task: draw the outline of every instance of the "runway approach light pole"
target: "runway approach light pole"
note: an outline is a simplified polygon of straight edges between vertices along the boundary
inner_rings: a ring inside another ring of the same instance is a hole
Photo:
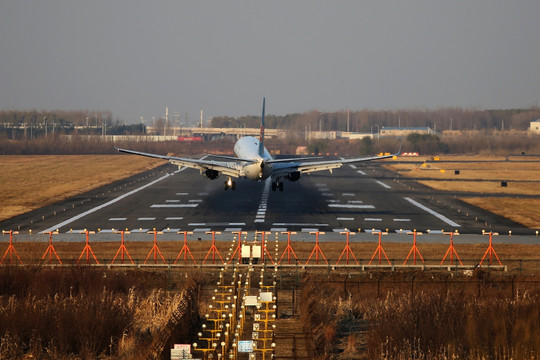
[[[9,252],[10,256],[10,264],[14,263],[13,262],[13,255],[14,253],[22,266],[23,263],[13,245],[13,234],[19,234],[19,232],[10,230],[11,231],[4,231],[3,229],[2,234],[9,234],[10,238],[10,240],[9,245],[0,262],[1,265]]]
[[[388,232],[377,231],[379,232],[374,232],[373,235],[377,234],[378,236],[378,245],[373,255],[372,256],[370,261],[368,265],[372,265],[371,264],[375,256],[378,254],[378,265],[381,265],[382,259],[382,255],[383,253],[389,265],[392,265],[383,247],[382,248],[382,243],[381,238],[382,240],[382,235],[388,235]]]
[[[314,253],[315,253],[316,257],[316,263],[318,266],[319,262],[319,254],[322,256],[326,263],[327,265],[328,263],[328,262],[322,250],[319,245],[319,234],[325,234],[325,232],[322,232],[317,231],[313,232],[310,232],[310,234],[315,234],[316,238],[316,244],[307,261],[306,264],[307,265],[311,259]]]
[[[416,236],[418,235],[422,235],[422,233],[421,232],[417,232],[416,229],[412,232],[408,232],[407,234],[409,235],[413,234],[413,245],[403,264],[404,265],[406,264],[412,253],[413,255],[413,264],[416,265],[416,259],[417,259],[416,255],[418,254],[418,255],[422,261],[422,263],[426,263],[425,262],[420,252],[417,247]]]
[[[99,262],[94,253],[89,243],[89,234],[95,234],[95,231],[89,231],[86,229],[80,233],[86,235],[86,244],[77,261],[78,265],[83,255],[86,253],[86,261],[87,265],[90,263],[89,258],[90,252],[98,265],[100,263]]]
[[[41,259],[42,260],[43,260],[47,257],[47,253],[49,256],[49,263],[52,263],[52,256],[54,252],[54,254],[60,264],[62,264],[62,262],[56,252],[52,243],[52,235],[55,234],[59,234],[58,230],[56,231],[51,231],[47,233],[50,235],[49,240],[49,245]]]
[[[460,235],[458,231],[456,230],[455,232],[443,233],[447,235],[449,234],[450,236],[450,243],[449,247],[444,256],[440,264],[441,265],[443,264],[449,253],[450,255],[450,265],[453,265],[453,255],[455,254],[456,257],[460,264],[460,265],[464,265],[463,264],[458,255],[457,252],[454,247],[453,242],[453,236],[456,235]]]
[[[340,234],[345,235],[346,235],[346,244],[343,251],[342,252],[335,265],[339,264],[340,261],[344,254],[346,254],[346,264],[349,265],[349,257],[352,256],[358,266],[360,264],[359,263],[354,254],[350,246],[350,243],[349,238],[350,234],[356,234],[353,232],[346,231],[344,232],[340,232]]]
[[[492,255],[496,255],[495,256],[500,265],[502,266],[502,264],[498,256],[493,247],[492,242],[493,235],[499,235],[489,231],[491,232],[487,233],[483,232],[483,235],[489,235],[489,244],[488,248],[484,254],[481,261],[480,260],[479,266],[481,266],[488,253],[489,253],[489,264],[491,267],[492,263]]]

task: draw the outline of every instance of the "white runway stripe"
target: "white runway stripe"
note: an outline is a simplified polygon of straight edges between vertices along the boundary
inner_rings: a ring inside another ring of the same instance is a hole
[[[303,226],[307,227],[311,226],[316,227],[323,227],[328,226],[328,224],[320,223],[311,224],[309,223],[274,223],[271,225],[276,226]]]
[[[404,199],[421,209],[433,215],[441,220],[446,223],[454,227],[461,227],[460,225],[441,214],[438,213],[431,209],[427,207],[408,197],[405,197]]]
[[[149,207],[153,208],[194,208],[198,206],[200,204],[196,203],[191,203],[187,204],[154,204]]]
[[[272,181],[271,177],[270,177],[266,179],[258,210],[257,211],[256,220],[255,218],[254,222],[259,223],[264,222],[266,213],[269,195],[270,188]]]
[[[138,192],[159,182],[171,176],[171,174],[167,174],[155,180],[116,198],[103,204],[93,208],[73,217],[51,227],[42,231],[41,233],[45,233],[53,231],[82,218],[90,214],[100,210],[125,198]],[[173,173],[174,174],[178,173],[185,170],[185,168],[181,168]]]
[[[333,204],[328,204],[329,207],[336,208],[340,208],[359,209],[372,209],[376,208],[372,205],[365,205],[347,204],[339,204],[331,203]]]
[[[391,186],[388,185],[380,181],[376,180],[374,181],[383,187],[387,189],[391,189]]]

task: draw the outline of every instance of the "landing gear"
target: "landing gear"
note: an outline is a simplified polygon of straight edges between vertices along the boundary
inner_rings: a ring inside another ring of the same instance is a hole
[[[235,189],[235,181],[233,181],[229,176],[229,178],[224,184],[224,189],[225,191],[229,189],[231,189],[233,192]]]
[[[278,180],[272,182],[272,191],[274,191],[275,192],[278,188],[280,192],[282,192],[284,187],[283,182],[281,182]]]

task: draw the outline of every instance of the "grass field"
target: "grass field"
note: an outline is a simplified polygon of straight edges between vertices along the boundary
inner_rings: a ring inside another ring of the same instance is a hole
[[[452,192],[470,192],[472,196],[460,196],[461,200],[476,206],[511,219],[530,228],[540,228],[540,158],[513,156],[508,157],[492,156],[443,156],[437,161],[431,160],[431,157],[399,157],[400,163],[390,163],[385,165],[390,169],[434,189]],[[508,186],[501,186],[504,180]]]
[[[55,202],[153,168],[163,163],[162,160],[134,156],[110,155],[38,155],[40,156],[28,155],[24,156],[0,156],[0,212],[0,221],[11,217]]]

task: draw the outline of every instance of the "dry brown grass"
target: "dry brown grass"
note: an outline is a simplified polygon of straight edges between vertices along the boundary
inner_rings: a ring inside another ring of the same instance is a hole
[[[104,185],[155,167],[163,163],[162,160],[134,156],[112,155],[24,155],[22,156],[0,156],[0,165],[0,220],[4,219],[41,207],[72,196]]]
[[[423,179],[418,182],[434,189],[452,192],[469,192],[474,193],[516,195],[516,198],[502,197],[461,197],[462,200],[489,211],[511,219],[530,228],[540,228],[540,199],[517,198],[521,195],[530,196],[540,196],[540,162],[537,158],[513,156],[509,157],[493,156],[442,156],[440,161],[432,161],[430,157],[400,157],[400,163],[385,165],[390,169],[398,172],[404,176],[414,179]],[[501,181],[507,181],[507,187],[501,187]],[[459,174],[455,174],[455,170],[459,170]],[[530,182],[519,182],[525,180]]]
[[[507,198],[479,197],[474,197],[470,198],[463,198],[462,200],[481,208],[485,209],[489,211],[506,217],[531,228],[540,229],[540,199]]]
[[[44,267],[14,267],[0,267],[0,358],[5,359],[140,359],[145,358],[150,344],[168,322],[173,311],[178,307],[188,280],[180,276],[174,278],[162,272],[141,270],[116,270],[112,272],[102,269],[87,267],[50,268]],[[166,286],[170,291],[164,291]]]

